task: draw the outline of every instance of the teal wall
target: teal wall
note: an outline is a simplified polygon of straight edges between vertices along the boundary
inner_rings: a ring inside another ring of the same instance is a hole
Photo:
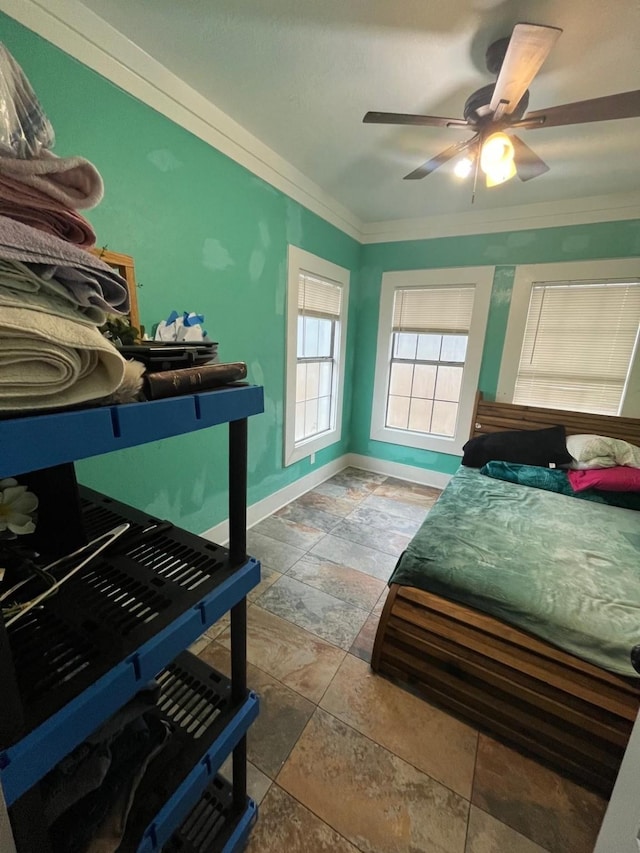
[[[351,430],[351,452],[449,473],[456,471],[460,457],[370,440],[371,407],[373,393],[378,322],[378,309],[383,272],[418,269],[489,265],[496,266],[478,388],[490,398],[495,397],[516,265],[640,256],[640,220],[625,221],[413,241],[364,245],[358,287],[357,317],[357,349]]]
[[[459,458],[373,441],[369,438],[381,276],[384,271],[489,264],[496,267],[479,387],[490,396],[495,393],[516,264],[640,255],[640,220],[363,246],[180,127],[1,13],[2,39],[25,70],[55,128],[59,155],[81,154],[96,163],[106,181],[104,203],[87,215],[97,230],[99,244],[135,257],[141,320],[149,328],[173,309],[204,312],[209,335],[219,341],[222,359],[247,361],[250,381],[264,385],[266,412],[250,420],[249,501],[254,503],[311,471],[310,459],[282,468],[284,375],[286,253],[289,242],[352,270],[342,441],[316,454],[315,468],[348,451],[446,472],[455,470]],[[220,427],[77,463],[81,481],[199,533],[226,517],[226,430]]]
[[[0,16],[2,40],[26,72],[56,130],[58,155],[83,155],[95,163],[105,179],[106,193],[102,205],[87,214],[97,232],[99,244],[135,257],[141,321],[149,328],[173,310],[195,310],[206,315],[205,325],[212,338],[220,342],[221,359],[247,361],[250,381],[264,385],[266,412],[250,420],[249,501],[253,503],[312,470],[308,459],[282,469],[286,256],[288,242],[352,270],[352,310],[355,315],[360,244],[171,121],[140,102],[6,16]],[[217,428],[83,461],[76,466],[82,482],[200,533],[226,516],[226,428]],[[315,468],[346,452],[349,442],[354,335],[347,334],[347,378],[341,442],[316,454]]]

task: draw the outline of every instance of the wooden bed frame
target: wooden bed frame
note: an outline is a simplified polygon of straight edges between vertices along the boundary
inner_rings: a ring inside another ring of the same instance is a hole
[[[380,620],[373,650],[372,667],[376,671],[412,684],[422,695],[494,735],[528,751],[563,772],[604,793],[610,793],[640,702],[640,680],[617,676],[561,650],[517,628],[471,608],[415,588],[392,584]],[[640,446],[640,420],[487,402],[478,394],[471,436],[508,429],[536,429],[563,423],[568,434],[591,433],[613,436]]]

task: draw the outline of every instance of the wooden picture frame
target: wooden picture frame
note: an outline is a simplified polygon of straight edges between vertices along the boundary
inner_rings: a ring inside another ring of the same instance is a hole
[[[129,314],[123,316],[129,321],[130,325],[139,330],[142,335],[137,297],[136,283],[133,258],[125,254],[111,251],[104,248],[95,247],[89,251],[105,263],[116,270],[126,281],[129,295],[130,309]]]

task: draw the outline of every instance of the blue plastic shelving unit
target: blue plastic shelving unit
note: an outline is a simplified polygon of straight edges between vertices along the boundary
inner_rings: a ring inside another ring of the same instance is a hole
[[[27,472],[110,452],[226,423],[242,420],[264,411],[263,389],[258,386],[228,387],[204,393],[153,401],[32,416],[0,421],[0,478],[14,476]]]
[[[229,495],[230,542],[228,551],[207,542],[222,578],[174,618],[90,684],[80,690],[45,719],[38,720],[18,739],[0,749],[0,779],[8,807],[23,802],[40,779],[164,668],[228,610],[232,612],[232,677],[227,686],[226,724],[188,770],[148,824],[137,849],[142,853],[154,853],[167,843],[202,795],[218,778],[214,776],[229,753],[234,749],[234,783],[229,818],[220,830],[220,845],[210,848],[230,853],[243,845],[258,812],[254,803],[246,797],[246,731],[258,714],[258,698],[246,689],[246,595],[260,580],[260,563],[246,556],[246,480],[247,418],[264,410],[262,387],[243,386],[157,401],[31,416],[0,421],[0,477],[18,476],[100,454],[226,423],[230,424]],[[182,546],[190,534],[180,532]],[[14,829],[21,818],[12,813]],[[138,511],[118,505],[133,514]]]

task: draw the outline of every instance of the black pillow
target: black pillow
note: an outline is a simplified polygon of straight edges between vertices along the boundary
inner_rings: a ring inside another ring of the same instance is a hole
[[[573,460],[566,447],[565,426],[558,426],[537,430],[508,431],[484,434],[471,439],[464,445],[462,464],[469,467],[481,467],[492,460],[547,467],[553,464],[557,466],[568,464]]]

